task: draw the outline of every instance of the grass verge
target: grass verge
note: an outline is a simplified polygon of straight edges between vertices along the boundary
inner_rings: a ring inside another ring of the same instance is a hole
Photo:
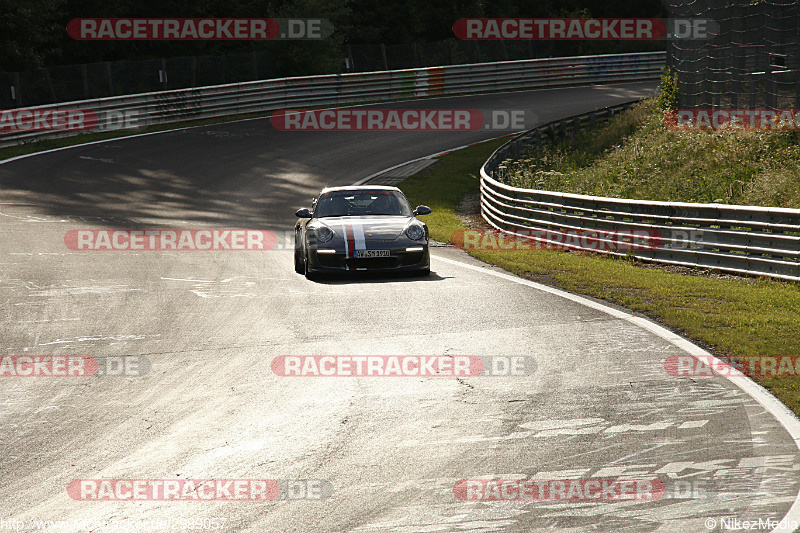
[[[718,355],[800,355],[800,336],[796,333],[800,319],[800,284],[763,279],[723,276],[689,275],[599,254],[537,250],[524,251],[469,251],[470,255],[521,276],[575,293],[602,299],[642,313],[673,329]],[[433,208],[433,214],[424,217],[434,240],[448,243],[453,232],[466,227],[459,216],[459,205],[464,197],[478,190],[477,171],[494,150],[507,139],[500,139],[480,144],[439,157],[440,163],[406,180],[399,185],[413,205],[425,204]],[[763,385],[800,417],[800,377],[757,379]]]
[[[664,115],[654,98],[635,104],[634,109],[621,114],[593,129],[587,129],[566,138],[559,136],[554,143],[533,147],[519,161],[507,162],[499,180],[514,186],[609,197],[664,201],[672,201],[800,208],[800,131],[670,131],[664,124]]]

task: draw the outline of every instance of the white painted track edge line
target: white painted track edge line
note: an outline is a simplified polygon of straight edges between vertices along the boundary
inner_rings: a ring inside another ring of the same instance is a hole
[[[463,262],[431,255],[432,259],[479,272],[549,293],[627,321],[651,332],[691,355],[711,356],[716,363],[725,364],[702,348],[658,324],[642,317],[636,316],[595,301],[558,289],[485,267],[470,265]],[[786,430],[794,441],[800,455],[800,420],[790,410],[768,391],[750,379],[724,376],[751,397],[773,416]],[[800,523],[800,490],[792,505],[782,520],[783,523]],[[786,533],[787,529],[781,529],[779,525],[771,533]]]
[[[451,152],[456,151],[476,145],[506,137],[516,135],[525,130],[522,130],[514,132],[508,133],[491,138],[451,148],[446,149],[442,151],[417,158],[389,167],[374,173],[354,183],[353,186],[360,186],[381,175],[406,165],[428,159],[431,159]]]

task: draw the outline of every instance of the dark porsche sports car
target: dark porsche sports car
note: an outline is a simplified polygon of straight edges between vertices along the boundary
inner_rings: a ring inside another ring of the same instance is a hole
[[[430,260],[428,244],[428,229],[425,223],[415,217],[431,213],[427,206],[419,206],[413,210],[405,197],[398,188],[385,186],[349,186],[324,189],[313,204],[313,211],[306,208],[300,209],[295,214],[300,218],[295,227],[295,271],[311,278],[316,273],[358,271],[362,270],[400,272],[416,271],[422,274],[430,273]]]

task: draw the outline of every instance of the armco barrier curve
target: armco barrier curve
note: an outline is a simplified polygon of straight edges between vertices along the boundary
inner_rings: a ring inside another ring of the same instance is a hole
[[[98,118],[98,125],[91,131],[108,131],[252,113],[259,113],[285,108],[338,105],[422,97],[472,94],[499,91],[579,85],[593,83],[617,83],[658,79],[665,62],[665,52],[639,53],[569,57],[461,65],[363,73],[287,78],[78,101],[24,108],[28,111],[78,109],[94,111]],[[77,134],[72,132],[18,130],[0,133],[0,148],[44,138],[62,137]]]
[[[503,168],[503,162],[522,155],[532,143],[540,142],[544,132],[563,131],[609,116],[632,104],[627,104],[572,117],[538,127],[516,137],[495,151],[482,167],[480,191],[482,217],[493,227],[506,232],[532,236],[537,241],[575,249],[591,250],[623,256],[633,255],[639,259],[682,266],[707,268],[739,274],[758,275],[794,281],[800,280],[800,209],[770,208],[766,207],[648,201],[602,197],[511,187],[492,177]],[[633,232],[659,236],[649,241],[649,246],[624,250],[597,244],[616,232],[627,235]],[[564,240],[564,235],[586,235],[598,237],[599,241]]]

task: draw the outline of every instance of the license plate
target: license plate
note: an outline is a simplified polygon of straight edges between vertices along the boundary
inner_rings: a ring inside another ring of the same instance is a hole
[[[373,258],[390,257],[390,250],[357,250],[353,252],[355,258]]]

